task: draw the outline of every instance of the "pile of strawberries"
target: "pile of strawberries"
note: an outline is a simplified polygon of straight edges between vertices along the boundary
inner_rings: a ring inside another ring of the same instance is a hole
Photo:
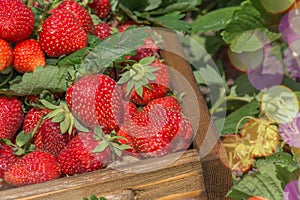
[[[61,177],[88,172],[104,168],[116,160],[120,160],[125,156],[132,156],[138,159],[142,159],[161,156],[189,148],[193,137],[193,129],[190,120],[183,114],[179,101],[170,88],[170,76],[167,66],[160,57],[158,45],[152,38],[145,38],[143,46],[137,48],[132,54],[124,55],[124,59],[107,68],[107,72],[86,75],[82,75],[73,80],[64,94],[51,91],[38,95],[18,96],[0,96],[0,179],[13,186],[20,186],[43,182]],[[49,9],[42,16],[38,16],[31,11],[33,7],[41,9],[39,4],[29,1],[32,5],[26,4],[20,0],[0,0],[0,72],[12,70],[22,74],[32,73],[37,67],[48,65],[47,59],[56,58],[61,58],[74,53],[88,46],[88,36],[93,35],[103,40],[114,34],[108,19],[112,19],[110,0],[93,0],[84,6],[73,0],[64,0],[54,7]],[[139,25],[131,20],[120,23],[113,23],[118,32],[123,32],[132,25]],[[98,16],[100,23],[94,24],[90,12]]]

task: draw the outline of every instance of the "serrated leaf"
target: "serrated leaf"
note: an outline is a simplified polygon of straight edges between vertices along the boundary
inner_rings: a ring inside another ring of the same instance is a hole
[[[87,74],[102,73],[106,70],[106,68],[112,64],[115,60],[125,55],[126,55],[134,50],[138,47],[144,45],[144,39],[149,37],[151,32],[150,28],[145,26],[146,27],[135,28],[137,29],[128,30],[122,33],[118,33],[104,40],[101,44],[94,48],[84,60],[78,70],[81,75]]]
[[[190,30],[191,26],[190,24],[185,21],[181,20],[184,16],[184,15],[177,11],[174,11],[176,12],[169,13],[165,15],[157,17],[153,17],[151,21],[156,24],[173,30],[187,32]]]
[[[66,79],[67,75],[67,67],[61,67],[46,65],[48,66],[42,67],[38,67],[31,73],[28,72],[24,74],[21,81],[17,83],[15,83],[10,86],[10,90],[14,92],[19,95],[25,95],[40,94],[43,90],[48,90],[52,92],[65,92],[67,88],[67,83]]]
[[[223,8],[210,12],[203,16],[198,16],[192,23],[192,33],[199,33],[211,31],[218,31],[224,29],[226,26],[228,21],[232,18],[233,14],[239,7],[226,7],[228,8]]]
[[[247,175],[240,180],[236,186],[235,184],[229,192],[228,191],[227,197],[229,197],[233,199],[234,200],[247,199],[253,196],[259,196],[274,200],[282,200],[283,194],[283,190],[281,186],[281,183],[276,176],[276,174],[272,173],[265,173],[257,172],[250,175]]]
[[[242,3],[241,9],[237,10],[234,15],[232,19],[226,26],[222,34],[224,41],[230,44],[231,50],[238,53],[245,51],[255,51],[262,48],[265,45],[279,38],[280,38],[280,34],[272,31],[268,28],[263,17],[263,14],[253,5],[251,1],[246,1]]]

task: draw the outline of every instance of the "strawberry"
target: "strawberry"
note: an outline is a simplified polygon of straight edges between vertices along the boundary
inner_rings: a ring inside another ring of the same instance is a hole
[[[119,90],[115,81],[109,77],[103,74],[96,74],[94,75],[84,76],[74,83],[67,89],[66,96],[66,101],[69,108],[75,117],[79,119],[83,123],[90,128],[94,128],[95,124],[101,126],[104,130],[109,132],[117,128],[120,121],[122,110],[122,104],[121,95]]]
[[[144,156],[149,157],[161,156],[172,152],[172,147],[171,142],[175,137],[179,130],[182,118],[182,114],[178,112],[171,109],[165,108],[160,106],[158,107],[154,106],[152,109],[144,111],[143,110],[131,121],[123,126],[124,130],[131,136],[135,149]]]
[[[158,47],[151,38],[148,38],[144,40],[144,45],[136,49],[136,54],[129,57],[129,59],[134,60],[138,62],[143,58],[148,57],[154,56],[157,55],[158,51]]]
[[[40,44],[42,48],[47,55],[54,57],[58,57],[64,55],[70,54],[87,46],[87,34],[78,22],[72,13],[62,10],[58,10],[43,22],[41,31],[39,34],[39,38]]]
[[[51,110],[47,109],[45,109],[31,108],[26,115],[24,120],[23,129],[25,134],[29,134],[37,125],[41,118],[51,112]],[[36,131],[33,137],[33,142],[37,143],[37,144],[39,143],[34,141],[38,140],[36,141],[41,140],[41,126],[39,126]],[[37,145],[37,147],[41,148],[41,146]]]
[[[30,36],[34,28],[34,16],[31,10],[20,0],[0,0],[0,38],[4,39],[10,42],[16,42],[21,41],[25,39]]]
[[[58,161],[61,165],[62,171],[65,174],[71,175],[83,173],[92,171],[103,168],[107,165],[112,162],[113,158],[112,152],[111,150],[111,146],[108,145],[109,139],[103,140],[104,134],[100,128],[96,130],[101,130],[99,134],[95,134],[94,132],[81,132],[76,135],[58,155]],[[97,149],[98,146],[101,149]]]
[[[108,37],[111,36],[111,27],[108,23],[100,22],[96,27],[96,36],[101,39],[104,40]]]
[[[0,39],[0,72],[7,68],[8,67],[13,63],[13,51],[9,44],[9,43],[4,40]]]
[[[110,0],[93,0],[92,3],[89,4],[89,7],[93,9],[99,18],[104,18],[108,16],[111,11],[111,9]]]
[[[162,98],[155,99],[149,102],[146,107],[143,108],[143,111],[146,112],[150,111],[153,107],[158,106],[160,106],[166,108],[171,109],[178,112],[181,112],[181,108],[179,102],[175,97],[171,96],[166,96],[164,97],[160,97]]]
[[[81,26],[86,33],[94,35],[96,34],[95,26],[94,25],[91,17],[87,10],[82,6],[78,3],[73,0],[65,0],[55,9],[51,11],[53,13],[58,10],[66,11],[70,12]]]
[[[19,129],[22,125],[24,117],[21,102],[18,98],[14,97],[12,97],[0,96],[0,138],[13,139],[15,135]]]
[[[51,119],[45,119],[41,125],[40,130],[40,135],[35,141],[36,148],[37,150],[41,150],[52,154],[56,156],[58,155],[58,154],[67,144],[73,137],[76,133],[76,132],[75,128],[72,133],[73,134],[63,133],[62,134],[60,127],[60,123],[56,123],[51,121]]]
[[[121,125],[121,129],[120,127],[116,132],[117,136],[123,137],[124,138],[119,138],[118,141],[120,144],[124,144],[129,146],[130,148],[126,150],[123,154],[125,155],[129,155],[137,157],[139,157],[138,153],[134,147],[134,144],[132,139],[130,135],[126,132],[126,128],[125,130]]]
[[[126,121],[128,121],[135,117],[139,112],[137,107],[136,106],[136,105],[131,102],[125,102],[124,100],[123,106],[124,110],[123,117],[123,122]]]
[[[15,186],[20,186],[33,184],[48,181],[54,179],[59,178],[61,173],[60,167],[56,160],[56,158],[51,154],[44,152],[39,151],[35,151],[26,155],[13,164],[4,174],[4,180],[8,183]]]
[[[169,80],[169,76],[167,66],[160,61],[157,60],[153,61],[154,57],[145,57],[138,63],[133,64],[129,70],[121,75],[122,76],[118,83],[122,85],[122,91],[126,99],[131,99],[129,100],[138,105],[145,105],[151,101],[158,98],[165,96],[168,90]]]
[[[17,44],[14,49],[13,51],[14,55],[14,69],[22,73],[35,71],[34,70],[35,68],[39,66],[45,66],[46,63],[44,53],[41,48],[39,44],[36,40],[32,39],[28,39]]]
[[[127,30],[130,26],[134,25],[138,25],[136,26],[140,25],[134,21],[130,20],[130,21],[125,22],[119,25],[118,28],[119,32],[123,32]]]
[[[0,179],[3,179],[4,177],[4,172],[8,170],[10,166],[18,160],[18,158],[13,152],[13,148],[9,146],[2,143],[0,143]]]

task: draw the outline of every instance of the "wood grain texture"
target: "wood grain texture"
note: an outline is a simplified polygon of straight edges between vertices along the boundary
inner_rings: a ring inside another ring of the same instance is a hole
[[[105,196],[109,199],[139,199],[143,200],[148,199],[158,199],[189,198],[193,198],[200,197],[205,200],[205,187],[203,179],[201,163],[195,149],[185,152],[184,154],[178,153],[159,158],[149,159],[128,164],[120,166],[124,171],[120,171],[113,169],[106,169],[70,177],[63,178],[47,182],[8,190],[0,192],[1,200],[37,200],[41,199],[46,200],[59,200],[67,198],[74,200],[80,200],[84,197],[87,197],[91,194]],[[146,171],[149,165],[164,165],[167,163],[171,163],[158,170],[141,173],[126,173],[126,171],[132,171],[132,168],[143,169]]]

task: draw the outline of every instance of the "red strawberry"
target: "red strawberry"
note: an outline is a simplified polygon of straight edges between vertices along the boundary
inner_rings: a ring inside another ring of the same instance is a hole
[[[86,33],[73,15],[69,12],[62,10],[58,10],[53,13],[50,17],[45,20],[42,25],[42,30],[39,34],[39,39],[41,47],[45,51],[47,55],[54,57],[58,57],[64,55],[70,54],[87,46],[87,35]]]
[[[41,125],[40,130],[40,137],[37,138],[34,143],[35,143],[37,149],[40,150],[50,153],[56,156],[58,155],[58,154],[67,144],[74,136],[76,132],[75,128],[71,135],[67,133],[62,133],[60,127],[60,123],[55,123],[50,120],[52,119],[45,119]]]
[[[140,114],[134,118],[134,120],[129,123],[124,125],[124,130],[131,136],[134,146],[137,151],[145,156],[150,157],[161,156],[172,152],[172,147],[171,142],[175,137],[178,133],[182,119],[182,114],[178,112],[171,109],[165,108],[160,106],[158,107],[152,107],[152,109],[146,109],[146,111],[142,110]]]
[[[111,36],[111,27],[108,23],[100,22],[96,27],[96,36],[103,40],[104,40],[108,37]]]
[[[141,64],[144,60],[149,58],[144,58],[138,63],[134,64],[130,70],[124,73],[118,83],[121,84],[125,83],[122,88],[123,94],[126,94],[125,97],[127,100],[129,98],[132,102],[138,105],[145,105],[151,101],[158,98],[165,96],[168,90],[169,80],[169,76],[167,66],[161,62],[157,60],[150,64]],[[148,77],[153,77],[154,74],[154,79],[147,81]]]
[[[9,43],[4,40],[0,39],[0,72],[7,68],[8,67],[13,63],[13,51],[9,44]]]
[[[121,96],[116,83],[114,80],[107,76],[102,74],[97,74],[95,75],[85,76],[81,78],[67,89],[66,96],[66,101],[71,111],[74,115],[76,117],[87,126],[93,129],[95,125],[101,126],[104,130],[109,132],[112,130],[116,129],[120,121],[122,110],[122,103]]]
[[[0,0],[0,38],[4,39],[11,42],[17,42],[25,39],[30,36],[34,28],[34,16],[31,10],[20,0]]]
[[[30,109],[25,117],[24,121],[23,128],[25,134],[29,134],[37,125],[38,123],[41,119],[41,117],[45,116],[52,111],[48,109],[43,109],[33,108],[31,109]],[[36,140],[41,140],[41,135],[40,133],[41,129],[41,125],[40,125],[35,133],[33,138],[33,142]],[[37,146],[40,148],[42,147]],[[40,139],[37,139],[38,138]]]
[[[62,150],[59,154],[58,157],[58,161],[64,174],[72,175],[77,174],[88,172],[100,169],[105,167],[105,166],[95,155],[92,151],[91,148],[95,148],[97,144],[96,143],[93,139],[92,137],[92,133],[78,133]],[[89,141],[94,141],[93,143]],[[90,144],[90,148],[88,147]]]
[[[128,155],[137,157],[141,157],[138,154],[138,153],[134,147],[134,144],[131,137],[126,131],[126,129],[124,129],[121,125],[121,128],[116,131],[117,136],[120,136],[125,138],[126,139],[118,138],[118,142],[121,144],[125,144],[132,148],[130,148],[125,151],[124,155]]]
[[[110,0],[93,0],[93,2],[89,4],[89,7],[93,9],[94,9],[95,13],[97,14],[99,18],[103,18],[107,17],[111,10]]]
[[[118,28],[119,32],[124,32],[128,28],[133,25],[138,25],[136,26],[140,25],[134,21],[130,20],[130,21],[125,22],[121,24],[120,24]]]
[[[128,59],[134,60],[138,62],[143,58],[148,57],[149,57],[157,55],[158,51],[158,47],[157,46],[151,38],[148,38],[144,40],[145,45],[138,48],[137,47],[136,54],[129,57],[131,58]]]
[[[166,108],[171,109],[178,112],[181,112],[181,108],[178,100],[172,96],[166,96],[161,98],[155,99],[149,102],[146,107],[143,108],[143,110],[144,112],[149,111],[155,106],[160,106]]]
[[[8,170],[11,165],[15,163],[18,159],[18,158],[13,152],[13,148],[7,145],[0,143],[0,179],[3,179],[4,177],[4,172]]]
[[[28,154],[23,157],[13,164],[4,174],[4,180],[8,183],[15,186],[20,186],[38,183],[48,181],[54,179],[59,178],[61,173],[60,167],[56,160],[56,158],[51,154],[44,152],[36,151]]]
[[[14,97],[12,97],[0,96],[0,138],[13,139],[15,135],[19,129],[22,125],[24,117],[21,102],[18,98]]]
[[[56,9],[52,10],[52,14],[53,13],[58,10],[68,11],[68,12],[72,13],[74,17],[77,21],[82,27],[85,32],[91,34],[96,34],[95,26],[94,25],[91,17],[87,10],[82,6],[78,3],[73,0],[66,0],[62,2]]]
[[[123,105],[124,109],[123,118],[123,122],[126,121],[128,121],[135,117],[139,112],[137,107],[136,106],[136,105],[131,102],[124,102]]]
[[[36,40],[32,39],[28,39],[17,44],[14,49],[13,54],[14,52],[14,65],[13,65],[16,70],[22,73],[35,71],[34,70],[35,68],[39,66],[45,66],[46,63],[44,53],[41,48],[39,44]]]

